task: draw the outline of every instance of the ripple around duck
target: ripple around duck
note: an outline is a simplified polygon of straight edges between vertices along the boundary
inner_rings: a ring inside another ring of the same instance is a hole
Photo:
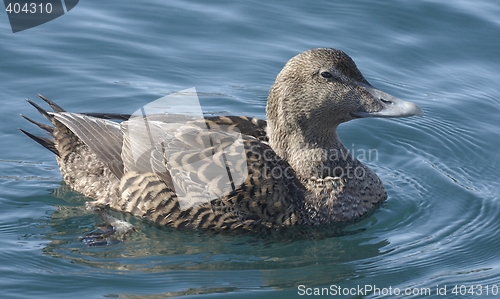
[[[498,277],[496,254],[490,250],[499,246],[500,241],[495,238],[488,238],[489,232],[498,230],[500,225],[492,214],[499,213],[499,208],[495,205],[476,202],[460,213],[450,211],[450,215],[444,219],[436,219],[428,213],[423,213],[410,224],[404,222],[392,230],[388,239],[390,245],[382,248],[383,255],[368,259],[358,265],[357,272],[367,276],[370,281],[376,282],[378,277],[383,276],[385,284],[402,287],[420,285],[426,281],[432,281],[434,285],[426,283],[422,285],[434,287],[436,283],[455,284],[462,282],[470,284],[484,276]],[[412,268],[412,274],[407,273],[405,277],[400,277],[400,273],[408,268]],[[426,223],[425,228],[418,231],[415,223]],[[468,260],[462,257],[469,256]],[[460,219],[455,218],[460,214]],[[434,219],[434,223],[428,223]]]
[[[299,268],[317,264],[320,260],[329,263],[338,263],[353,258],[360,253],[350,252],[349,247],[356,246],[355,241],[346,243],[321,240],[311,242],[287,240],[277,241],[273,238],[268,238],[256,236],[234,236],[216,235],[204,232],[181,231],[170,229],[161,229],[151,228],[141,221],[133,218],[128,219],[138,228],[124,243],[111,249],[85,247],[79,238],[91,230],[95,217],[91,215],[81,216],[81,206],[58,208],[52,216],[50,225],[54,232],[47,235],[47,239],[52,240],[43,251],[48,255],[73,260],[78,263],[92,265],[93,267],[114,269],[124,267],[131,269],[156,272],[170,270],[203,270],[216,269],[223,270],[282,269]],[[363,254],[377,254],[377,245],[367,245]],[[339,257],[338,252],[346,252]],[[325,251],[331,254],[322,255]]]
[[[488,197],[481,197],[482,192],[470,192],[464,196],[460,191],[450,192],[455,196],[451,198],[446,190],[434,191],[424,191],[422,198],[426,198],[432,193],[432,197],[427,200],[422,200],[418,206],[412,197],[412,189],[407,187],[404,192],[411,194],[407,196],[402,195],[394,199],[390,199],[381,214],[383,229],[374,231],[376,235],[383,240],[387,239],[388,245],[381,249],[381,255],[369,258],[357,264],[357,272],[367,276],[371,283],[379,282],[383,285],[389,284],[394,287],[434,287],[437,283],[453,285],[461,282],[470,284],[488,277],[490,282],[498,282],[497,255],[491,248],[498,248],[500,240],[491,237],[491,232],[498,231],[500,224],[496,219],[500,209],[497,204]],[[411,274],[407,273],[404,278],[399,275],[408,268],[412,269]],[[393,220],[386,222],[392,217],[400,220]],[[378,280],[381,275],[384,280]]]
[[[389,120],[377,121],[375,129],[361,124],[355,128],[363,133],[342,139],[358,145],[369,144],[379,149],[379,161],[366,161],[381,177],[387,188],[389,199],[372,218],[378,219],[368,226],[375,242],[385,240],[388,244],[380,249],[381,254],[355,262],[356,273],[371,283],[395,287],[431,287],[434,291],[436,284],[451,285],[462,283],[468,285],[478,282],[498,283],[499,272],[496,252],[490,248],[498,248],[500,240],[491,236],[500,228],[496,215],[500,212],[497,202],[498,196],[493,190],[499,190],[497,175],[498,156],[491,152],[492,144],[499,144],[498,131],[494,132],[489,124],[459,122],[469,116],[467,110],[435,105],[422,105],[426,115],[422,118],[395,121]],[[479,119],[486,111],[497,107],[497,102],[487,100],[482,112],[473,111]],[[389,144],[385,144],[384,140],[394,140]],[[374,129],[378,134],[369,134]]]
[[[255,236],[232,236],[207,234],[202,232],[154,228],[138,219],[127,217],[139,229],[123,243],[109,247],[86,247],[81,241],[81,237],[92,230],[101,220],[84,209],[85,198],[62,186],[54,191],[52,196],[22,198],[29,206],[23,210],[30,211],[30,215],[17,215],[0,228],[0,233],[10,239],[20,240],[15,244],[2,244],[4,248],[12,247],[12,251],[5,251],[4,259],[23,259],[23,264],[17,268],[15,274],[6,269],[0,269],[2,273],[10,272],[9,276],[18,279],[18,283],[12,283],[8,288],[13,292],[22,288],[20,279],[23,273],[32,273],[32,290],[46,290],[58,287],[63,293],[69,291],[69,286],[61,285],[68,281],[66,277],[79,277],[85,280],[83,284],[89,287],[99,279],[112,279],[117,284],[125,285],[123,292],[135,293],[130,284],[132,278],[143,287],[172,292],[194,289],[200,292],[218,292],[203,286],[214,285],[226,285],[228,289],[217,289],[222,292],[255,288],[262,289],[271,286],[278,289],[294,287],[296,283],[317,284],[326,284],[333,280],[344,280],[355,275],[351,265],[342,265],[347,262],[379,255],[379,249],[388,244],[384,242],[371,242],[370,237],[354,238],[331,238],[315,240],[282,240],[268,239]],[[57,207],[55,211],[46,205],[39,207],[45,201]],[[48,276],[56,277],[48,280]]]

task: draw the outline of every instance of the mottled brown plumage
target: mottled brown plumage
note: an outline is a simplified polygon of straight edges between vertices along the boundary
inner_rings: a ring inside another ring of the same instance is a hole
[[[387,197],[382,183],[374,172],[350,155],[337,136],[336,129],[340,123],[359,117],[398,117],[423,114],[419,107],[411,103],[401,101],[372,87],[364,78],[350,57],[338,50],[323,48],[306,51],[292,58],[278,75],[269,95],[267,107],[267,121],[252,118],[231,116],[209,117],[203,121],[185,118],[181,125],[157,115],[149,126],[149,136],[130,137],[140,124],[139,120],[129,119],[120,124],[109,120],[114,115],[97,113],[89,114],[69,113],[42,96],[54,111],[47,112],[30,101],[52,124],[54,128],[31,121],[52,134],[53,140],[24,133],[55,153],[64,181],[75,190],[95,200],[91,204],[129,213],[166,226],[220,230],[249,230],[276,229],[293,225],[311,225],[341,223],[358,220],[367,215]],[[227,183],[216,176],[227,169],[242,169],[248,173],[240,184],[235,184],[236,178]],[[186,165],[186,161],[197,161],[212,153],[216,158],[196,167]],[[240,132],[244,151],[234,146],[234,132]],[[193,201],[187,207],[180,205],[176,191]],[[210,196],[221,194],[209,202],[197,201],[201,193]],[[136,158],[132,149],[142,147],[143,156]],[[162,141],[147,147],[147,137]],[[129,117],[119,115],[123,120]]]

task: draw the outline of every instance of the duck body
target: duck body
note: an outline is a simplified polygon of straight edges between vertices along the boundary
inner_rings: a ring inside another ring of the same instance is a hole
[[[39,137],[22,130],[28,136],[55,153],[64,181],[75,190],[93,199],[91,205],[130,213],[159,224],[180,228],[196,228],[214,230],[244,230],[254,231],[300,225],[342,224],[359,220],[367,216],[387,198],[382,182],[372,170],[353,157],[337,136],[336,129],[339,124],[359,117],[400,117],[423,114],[416,104],[401,101],[372,87],[363,77],[350,57],[341,51],[327,48],[305,51],[291,59],[279,74],[269,94],[266,113],[267,121],[246,117],[225,116],[221,117],[207,117],[201,120],[187,119],[180,124],[160,115],[151,118],[147,134],[137,134],[142,119],[95,113],[89,114],[69,113],[45,97],[40,96],[54,111],[48,112],[29,100],[53,125],[49,126],[27,119],[50,133],[52,138]],[[218,174],[230,168],[239,169],[240,177],[233,175],[227,183]],[[148,136],[160,141],[146,147]],[[138,158],[133,149],[143,147],[142,155]],[[124,118],[120,124],[107,118]],[[235,135],[241,146],[236,146]],[[186,161],[194,161],[186,166]]]

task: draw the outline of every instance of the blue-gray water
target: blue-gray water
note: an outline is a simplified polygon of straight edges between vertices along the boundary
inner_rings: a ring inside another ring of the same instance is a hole
[[[447,287],[447,296],[465,298],[489,297],[500,287],[500,211],[498,174],[500,139],[499,120],[500,104],[500,3],[493,1],[310,1],[176,1],[93,1],[81,1],[72,11],[48,23],[13,35],[6,14],[0,13],[0,88],[2,116],[0,122],[0,291],[2,298],[162,298],[172,296],[199,298],[283,298],[296,297],[307,288],[338,286],[347,289],[374,285],[387,293],[388,288],[412,291],[429,288],[435,298],[437,288]],[[364,161],[383,179],[390,199],[371,217],[346,229],[352,234],[318,240],[271,240],[248,236],[227,236],[154,228],[132,218],[138,230],[122,244],[104,247],[85,247],[80,238],[100,223],[99,218],[85,209],[85,198],[64,186],[53,155],[18,132],[17,127],[39,132],[18,114],[41,119],[23,98],[35,99],[37,93],[44,94],[69,111],[129,113],[166,94],[196,86],[205,113],[264,117],[267,91],[286,60],[300,52],[315,47],[340,48],[350,55],[371,84],[401,99],[417,103],[425,112],[424,118],[356,120],[340,126],[339,133],[346,146],[356,152],[376,148],[378,156]],[[451,294],[454,286],[467,286],[465,296]],[[371,292],[343,297],[385,297]]]

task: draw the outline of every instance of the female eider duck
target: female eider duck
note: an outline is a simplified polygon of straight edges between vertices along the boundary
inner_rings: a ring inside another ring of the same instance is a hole
[[[206,117],[201,125],[197,120],[186,121],[181,125],[169,123],[161,114],[150,118],[147,132],[136,129],[144,119],[125,116],[94,113],[69,113],[45,97],[40,96],[54,111],[48,112],[29,100],[54,126],[50,126],[27,119],[50,133],[53,138],[45,138],[21,131],[54,153],[66,185],[94,200],[91,205],[130,213],[165,226],[217,230],[248,230],[253,231],[299,225],[342,224],[362,219],[383,202],[387,196],[381,181],[372,170],[353,157],[339,139],[336,130],[339,124],[357,118],[423,116],[422,110],[416,104],[402,101],[373,87],[363,76],[349,56],[340,50],[328,48],[320,48],[306,51],[290,59],[278,75],[269,93],[266,110],[267,121],[244,117]],[[245,171],[241,177],[224,171],[231,168]],[[217,174],[221,169],[228,174],[228,182],[223,182]],[[150,137],[160,140],[149,147],[145,145]],[[143,147],[140,158],[131,149]],[[237,135],[242,147],[234,146]],[[121,123],[109,120],[114,118],[124,118]]]

